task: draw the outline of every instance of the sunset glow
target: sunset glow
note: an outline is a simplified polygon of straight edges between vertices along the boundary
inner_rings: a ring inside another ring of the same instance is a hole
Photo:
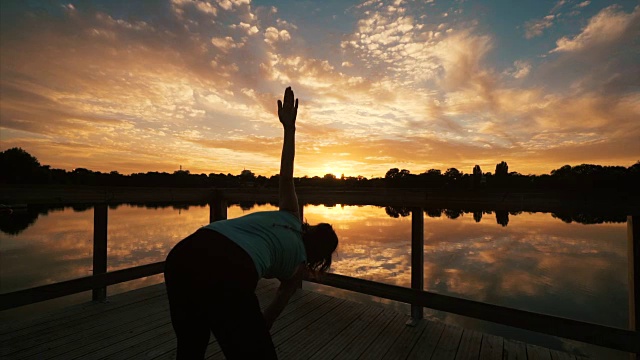
[[[276,115],[276,101],[290,85],[299,99],[295,176],[383,176],[390,167],[409,169],[412,173],[455,167],[469,174],[476,163],[486,172],[504,159],[511,170],[526,174],[542,174],[566,164],[588,163],[629,166],[640,159],[640,7],[636,1],[555,1],[483,2],[430,0],[306,1],[228,0],[197,2],[182,0],[147,2],[143,1],[0,1],[0,150],[21,146],[44,164],[69,170],[80,167],[124,173],[186,169],[194,173],[240,173],[244,168],[266,177],[278,173],[283,131]]]

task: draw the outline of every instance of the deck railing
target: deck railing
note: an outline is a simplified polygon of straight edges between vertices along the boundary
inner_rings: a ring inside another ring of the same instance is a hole
[[[422,317],[424,307],[550,335],[633,353],[640,353],[640,333],[636,327],[640,322],[639,304],[635,301],[640,299],[640,284],[636,281],[640,275],[640,216],[629,216],[627,220],[628,236],[629,280],[629,330],[574,320],[439,294],[423,290],[424,232],[424,217],[422,208],[412,208],[411,269],[411,288],[396,286],[335,274],[325,274],[319,277],[304,279],[312,282],[369,295],[411,304],[411,325],[417,323]],[[93,260],[94,272],[92,276],[41,286],[0,295],[0,311],[73,294],[91,290],[93,301],[102,301],[106,300],[108,286],[162,273],[164,269],[164,262],[158,262],[126,269],[107,272],[107,245],[108,209],[106,204],[94,206],[94,256]],[[210,204],[210,222],[227,218],[227,205],[225,200],[218,200]]]

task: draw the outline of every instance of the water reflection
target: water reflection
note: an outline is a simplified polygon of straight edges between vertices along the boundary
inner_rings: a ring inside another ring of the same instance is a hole
[[[497,304],[625,328],[627,322],[627,287],[626,224],[607,217],[586,216],[582,213],[555,214],[510,212],[498,210],[425,209],[424,281],[426,290]],[[3,227],[0,236],[0,293],[91,275],[93,214],[89,205],[66,208],[29,210],[20,226],[27,224],[25,230],[17,231],[18,226]],[[411,228],[411,208],[365,206],[344,206],[306,205],[303,214],[309,223],[332,222],[341,240],[333,268],[335,273],[403,286],[410,286],[411,270],[410,250]],[[205,205],[157,205],[146,207],[138,204],[114,206],[109,210],[108,245],[108,271],[162,261],[174,244],[209,221],[209,208]],[[228,207],[228,217],[232,218],[251,212],[276,209],[275,204],[238,203]],[[145,284],[163,279],[159,276],[154,280],[140,280]]]
[[[582,224],[559,222],[549,214],[495,211],[496,221],[478,221],[478,213],[455,210],[426,210],[424,254],[425,289],[439,293],[614,326],[625,327],[627,323],[626,225],[622,223],[610,223],[586,226]],[[309,222],[333,222],[341,241],[334,267],[335,273],[403,286],[410,286],[410,219],[404,210],[372,207],[342,207],[306,206],[305,215]]]
[[[75,204],[67,207],[61,205],[47,206],[32,206],[9,213],[0,213],[0,232],[11,235],[18,235],[36,222],[40,216],[45,216],[50,212],[61,211],[69,207],[75,212],[82,212],[93,208],[93,204]],[[600,209],[570,210],[564,209],[551,212],[552,217],[567,223],[593,224],[612,223],[625,223],[627,214],[621,212],[617,213],[611,210],[604,212]],[[495,212],[496,223],[506,227],[509,222],[509,215],[515,216],[523,212],[517,211],[477,209],[471,210],[455,208],[442,209],[436,208],[424,208],[425,214],[430,217],[438,217],[445,216],[450,219],[455,219],[467,213],[471,213],[476,222],[481,222],[484,215],[490,215]],[[137,208],[187,210],[192,207],[204,207],[208,206],[205,202],[197,204],[191,203],[180,204],[172,203],[154,203],[113,204],[108,207],[113,210],[125,206]],[[383,208],[387,215],[393,218],[406,217],[411,214],[411,207],[387,206]],[[240,201],[229,205],[235,205],[244,211],[250,211],[255,207],[261,207],[266,206],[277,207],[277,203],[246,201]],[[335,207],[337,204],[309,204],[313,205],[322,205],[326,207]],[[368,205],[349,205],[359,207]]]

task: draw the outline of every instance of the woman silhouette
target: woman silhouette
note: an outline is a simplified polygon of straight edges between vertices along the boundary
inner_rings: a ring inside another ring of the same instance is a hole
[[[330,224],[323,223],[311,226],[301,221],[293,179],[295,148],[295,126],[299,99],[294,100],[294,92],[289,87],[285,90],[283,103],[278,99],[278,116],[284,128],[284,139],[282,152],[279,185],[279,211],[269,211],[259,212],[233,219],[215,222],[201,228],[177,244],[167,256],[164,275],[169,299],[171,320],[177,339],[177,359],[200,359],[204,358],[211,331],[216,338],[227,359],[273,359],[278,358],[269,332],[272,325],[300,284],[306,271],[326,271],[331,265],[332,255],[338,244],[338,238]],[[257,282],[262,277],[280,279],[280,285],[273,301],[262,314],[255,292]]]

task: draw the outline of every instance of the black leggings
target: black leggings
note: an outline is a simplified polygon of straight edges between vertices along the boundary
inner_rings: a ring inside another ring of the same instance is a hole
[[[227,359],[277,359],[276,353],[270,334],[267,328],[255,293],[258,277],[253,261],[245,251],[226,237],[212,230],[200,229],[177,244],[168,255],[165,265],[165,279],[170,307],[171,321],[177,337],[177,359],[203,359],[206,351],[211,331],[216,338]]]

